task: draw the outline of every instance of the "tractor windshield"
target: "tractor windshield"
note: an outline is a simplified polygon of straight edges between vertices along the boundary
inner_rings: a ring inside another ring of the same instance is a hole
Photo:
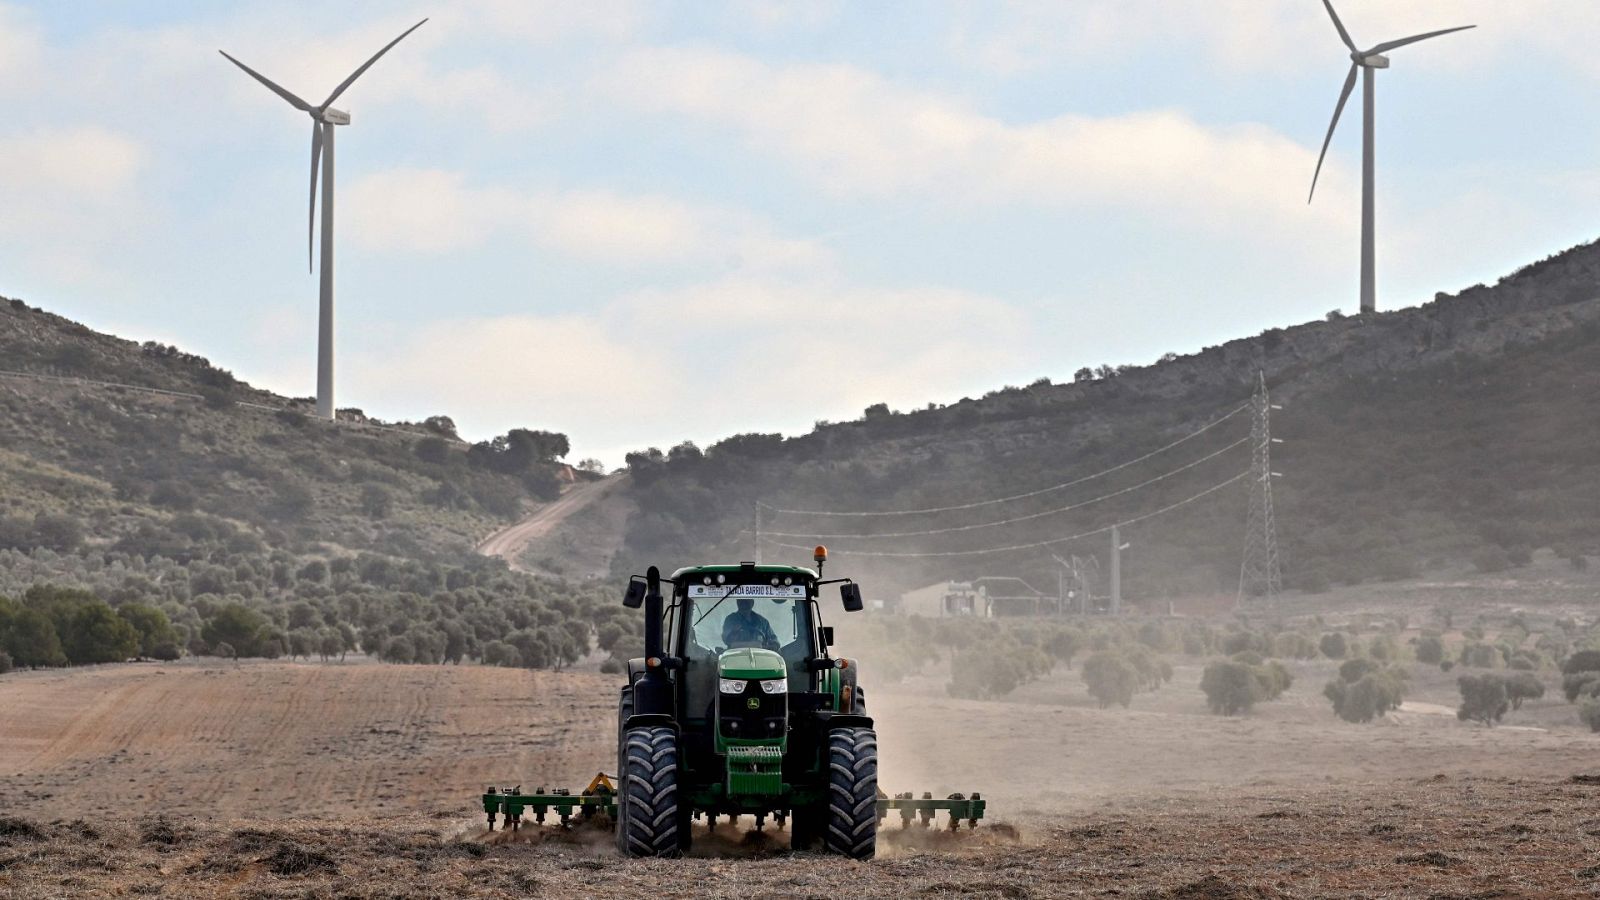
[[[753,647],[783,652],[786,656],[798,652],[800,656],[809,655],[809,610],[804,586],[745,585],[734,588],[714,585],[690,585],[689,596],[688,637],[691,657],[737,647]]]

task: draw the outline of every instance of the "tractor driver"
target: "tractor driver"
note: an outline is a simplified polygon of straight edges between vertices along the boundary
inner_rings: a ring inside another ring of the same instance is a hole
[[[778,642],[776,636],[767,619],[753,610],[754,598],[741,597],[736,600],[737,610],[724,619],[722,636],[724,644],[730,647],[755,645],[770,648],[776,648]]]

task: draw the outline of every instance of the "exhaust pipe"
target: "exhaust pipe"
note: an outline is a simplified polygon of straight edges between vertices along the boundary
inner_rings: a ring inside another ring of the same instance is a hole
[[[673,712],[670,681],[667,674],[668,661],[665,657],[663,641],[663,598],[661,594],[661,579],[658,567],[652,566],[647,570],[644,609],[645,672],[634,688],[634,709],[636,715],[669,715]]]

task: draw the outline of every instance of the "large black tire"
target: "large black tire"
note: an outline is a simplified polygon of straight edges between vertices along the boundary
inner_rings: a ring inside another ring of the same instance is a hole
[[[877,827],[877,745],[875,732],[869,728],[840,728],[829,732],[829,791],[827,820],[822,842],[828,852],[864,860],[874,857]]]
[[[627,814],[627,793],[624,789],[627,768],[626,763],[626,741],[625,726],[627,719],[633,715],[633,692],[631,686],[621,689],[619,698],[617,736],[617,765],[615,771],[615,783],[618,793],[615,799],[616,808],[615,836],[618,850],[623,853],[627,852],[624,822]]]
[[[679,855],[686,847],[687,830],[680,808],[678,794],[678,759],[677,736],[673,729],[659,726],[630,728],[625,732],[620,790],[623,795],[618,825],[619,846],[625,855],[636,857],[670,857]]]

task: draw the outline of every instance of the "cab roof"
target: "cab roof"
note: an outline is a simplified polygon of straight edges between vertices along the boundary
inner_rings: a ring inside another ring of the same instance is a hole
[[[691,577],[704,574],[737,574],[745,570],[745,564],[711,564],[679,568],[671,574],[670,580],[676,581],[683,577]],[[816,580],[819,576],[815,570],[804,567],[768,564],[755,564],[751,571],[765,575],[795,576],[810,580]]]

